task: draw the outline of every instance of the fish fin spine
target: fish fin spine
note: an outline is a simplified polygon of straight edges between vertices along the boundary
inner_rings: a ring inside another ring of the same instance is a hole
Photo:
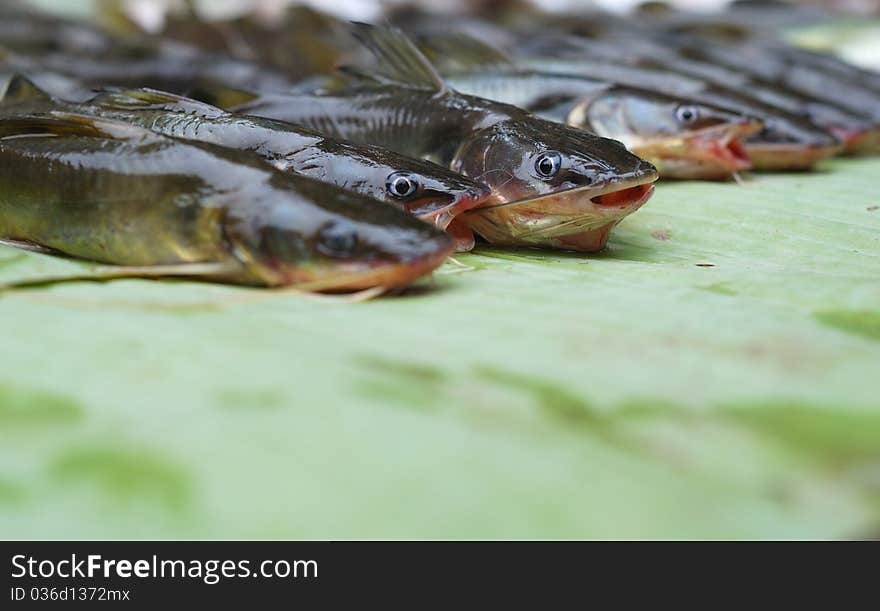
[[[448,92],[448,86],[436,69],[403,31],[391,26],[378,26],[354,21],[351,34],[372,53],[380,63],[377,72],[380,78],[392,83],[411,88],[427,89],[441,93]]]
[[[38,86],[30,79],[26,76],[20,73],[15,73],[9,80],[3,93],[0,97],[0,105],[12,105],[30,101],[48,101],[53,98]]]

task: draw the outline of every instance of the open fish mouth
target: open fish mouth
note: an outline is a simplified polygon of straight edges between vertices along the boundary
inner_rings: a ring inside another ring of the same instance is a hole
[[[439,229],[443,230],[455,241],[455,252],[467,252],[473,249],[475,242],[475,235],[468,225],[460,220],[461,216],[468,211],[486,204],[491,195],[491,190],[486,186],[483,191],[477,192],[463,193],[452,196],[422,198],[406,205],[407,210],[421,220],[435,226]]]
[[[474,209],[461,217],[471,229],[492,244],[537,246],[589,252],[595,252],[604,248],[611,230],[624,218],[644,205],[653,194],[656,172],[615,180],[600,188],[587,186],[568,189],[525,199]]]
[[[406,204],[405,209],[419,219],[434,225],[441,230],[446,230],[455,218],[464,213],[486,203],[491,194],[487,186],[484,191],[442,196],[428,196]]]
[[[676,138],[659,139],[633,148],[635,153],[653,162],[664,177],[682,179],[714,179],[725,178],[736,172],[751,169],[753,164],[743,139],[760,131],[764,124],[756,120],[747,120],[739,123],[721,125],[697,130]]]

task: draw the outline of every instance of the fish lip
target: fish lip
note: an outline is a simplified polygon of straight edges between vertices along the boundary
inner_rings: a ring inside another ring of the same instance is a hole
[[[457,193],[453,195],[443,195],[442,199],[446,199],[448,203],[428,213],[415,216],[421,220],[434,225],[440,229],[445,230],[456,217],[482,205],[491,195],[491,191],[487,187],[477,193],[469,192]],[[411,203],[424,202],[441,199],[440,197],[432,197],[428,196]]]
[[[491,243],[548,247],[585,252],[595,252],[604,248],[611,230],[621,221],[644,205],[654,193],[655,185],[644,180],[628,181],[631,186],[623,189],[603,190],[607,194],[633,192],[629,198],[622,202],[616,201],[610,204],[596,203],[590,198],[587,203],[577,202],[577,208],[570,212],[545,213],[541,210],[540,199],[563,196],[577,190],[571,189],[531,199],[539,222],[535,224],[529,223],[529,210],[520,211],[520,218],[513,217],[514,223],[504,221],[506,216],[499,216],[492,212],[486,215],[473,215],[469,223],[470,228]],[[594,193],[593,198],[601,196]]]
[[[455,244],[450,238],[443,248],[439,248],[435,251],[409,260],[396,262],[380,261],[354,263],[341,265],[341,272],[328,277],[290,284],[293,288],[305,291],[327,293],[345,293],[377,288],[392,290],[406,288],[418,279],[442,265],[455,251]]]
[[[594,213],[605,218],[601,219],[603,223],[597,227],[572,233],[586,233],[602,231],[609,223],[616,223],[643,206],[653,195],[655,191],[655,185],[647,183],[642,183],[623,189],[619,189],[611,192],[625,191],[645,186],[636,199],[628,201],[621,205],[607,205],[591,202],[597,208]],[[520,234],[518,238],[527,238],[539,235],[557,232],[567,224],[563,222],[557,225],[540,228]],[[572,224],[581,219],[585,214],[580,214],[569,222]],[[597,198],[602,194],[592,196]]]
[[[610,180],[600,188],[588,185],[559,190],[513,201],[477,207],[467,212],[463,216],[469,216],[487,211],[538,203],[567,195],[575,195],[581,193],[590,193],[589,201],[593,198],[655,182],[658,180],[659,176],[656,170],[636,176],[626,176]],[[600,204],[592,203],[600,208]]]
[[[745,119],[741,121],[713,126],[690,132],[676,139],[665,140],[660,139],[637,148],[638,151],[648,157],[655,156],[659,159],[679,159],[713,165],[715,169],[730,173],[750,169],[752,165],[743,141],[747,137],[759,132],[765,125],[758,119]],[[705,168],[705,172],[709,172],[714,168]]]

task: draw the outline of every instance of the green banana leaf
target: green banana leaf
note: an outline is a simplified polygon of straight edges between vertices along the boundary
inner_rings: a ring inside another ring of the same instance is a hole
[[[445,266],[416,292],[362,303],[272,291],[176,281],[75,282],[0,291],[0,537],[382,538],[685,537],[860,537],[876,535],[880,516],[880,204],[877,160],[840,160],[813,174],[755,175],[744,184],[662,183],[654,199],[615,230],[608,250],[596,256],[485,248]],[[89,266],[6,248],[0,250],[0,284],[83,273]]]

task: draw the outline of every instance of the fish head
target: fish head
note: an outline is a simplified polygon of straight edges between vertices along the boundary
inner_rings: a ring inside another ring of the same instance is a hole
[[[588,251],[600,250],[604,245],[611,227],[645,203],[653,191],[652,183],[658,178],[655,167],[628,151],[622,143],[564,125],[529,117],[522,119],[498,122],[477,131],[458,148],[451,165],[452,169],[487,184],[492,194],[485,204],[475,208],[463,216],[473,230],[490,242],[498,244],[525,244]]]
[[[338,182],[341,178],[342,186],[396,205],[422,220],[444,230],[459,215],[483,203],[491,193],[486,185],[434,163],[404,156],[380,147],[351,145],[337,142],[333,147],[333,155],[323,155],[319,164],[333,163],[333,174]]]
[[[616,87],[582,100],[570,112],[567,119],[569,125],[592,131],[596,134],[620,140],[632,151],[655,164],[661,175],[674,178],[718,178],[751,168],[751,163],[741,140],[763,129],[763,124],[759,119],[700,102],[632,88]]]
[[[225,224],[226,235],[238,259],[258,276],[261,283],[273,286],[292,286],[304,290],[324,292],[347,292],[376,288],[393,289],[405,287],[442,264],[454,250],[454,241],[446,233],[387,203],[306,178],[298,177],[269,194],[261,193],[254,200],[248,213],[228,218]],[[285,182],[276,177],[276,183]]]

